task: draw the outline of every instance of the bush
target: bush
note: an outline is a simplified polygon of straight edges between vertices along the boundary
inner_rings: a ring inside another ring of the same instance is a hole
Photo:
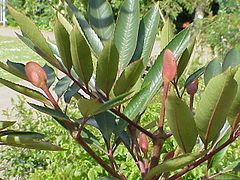
[[[49,115],[69,133],[64,139],[70,136],[110,175],[115,178],[125,180],[131,176],[150,180],[157,179],[163,176],[170,180],[177,179],[207,161],[207,171],[209,172],[225,154],[224,149],[239,137],[239,120],[240,116],[239,107],[240,87],[239,53],[236,48],[229,51],[222,63],[214,60],[189,75],[187,68],[191,68],[190,59],[194,49],[195,40],[194,27],[191,26],[178,33],[174,38],[170,20],[166,20],[161,31],[161,52],[157,59],[150,63],[152,48],[157,34],[160,21],[159,7],[157,3],[140,19],[140,9],[138,0],[125,0],[122,5],[116,23],[110,4],[104,0],[98,2],[89,0],[89,7],[86,12],[88,20],[71,1],[66,0],[65,12],[58,12],[54,28],[56,44],[46,40],[33,22],[23,14],[9,5],[8,9],[21,27],[23,35],[18,35],[23,42],[30,47],[55,68],[66,75],[59,79],[52,67],[47,65],[43,67],[35,62],[29,62],[25,64],[10,62],[0,64],[1,68],[31,83],[42,92],[25,87],[0,78],[2,84],[34,99],[42,103],[43,105],[28,103],[31,107]],[[162,97],[160,114],[157,120],[149,119],[150,123],[143,122],[146,109],[160,89]],[[15,136],[11,139],[11,134],[4,135],[5,139],[0,133],[0,142],[6,145],[16,145],[25,148],[25,141],[16,144]],[[130,169],[134,174],[125,171],[131,162],[122,163],[122,160],[129,160],[128,153],[136,165]],[[224,172],[235,171],[238,167],[238,160],[229,167]],[[90,169],[88,175],[93,178],[98,175],[96,169]],[[199,79],[204,73],[204,83],[199,87]],[[196,107],[196,102],[199,98],[194,99],[195,95],[202,96]],[[204,175],[205,177],[212,178],[221,174]],[[69,173],[73,167],[74,163],[67,166]],[[128,155],[119,153],[123,147]],[[97,64],[94,68],[93,57],[97,58]],[[77,99],[77,107],[71,100],[73,98]],[[59,100],[62,96],[64,100],[63,106]],[[30,147],[38,147],[37,145],[29,143]],[[139,170],[139,175],[135,174],[135,169]],[[54,150],[51,145],[47,150]],[[76,149],[71,154],[77,155]],[[71,104],[75,109],[70,110]]]

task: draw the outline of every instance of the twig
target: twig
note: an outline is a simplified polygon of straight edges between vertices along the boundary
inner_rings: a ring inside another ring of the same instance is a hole
[[[183,175],[188,172],[195,168],[207,160],[208,160],[217,153],[230,144],[236,140],[239,136],[239,134],[234,134],[236,133],[235,131],[231,137],[230,135],[230,137],[226,142],[216,149],[212,151],[211,152],[206,154],[205,156],[194,162],[190,164],[185,168],[168,179],[169,180],[175,180]]]
[[[76,136],[76,135],[74,136],[73,134],[73,138],[82,146],[95,161],[99,164],[110,174],[114,177],[122,180],[127,180],[125,179],[114,171],[113,168],[112,168],[105,163],[107,162],[105,162],[90,148],[84,141],[81,136]]]
[[[138,143],[136,135],[136,128],[130,125],[131,126],[128,126],[130,134],[131,134],[133,146],[134,146],[136,153],[139,166],[141,172],[142,178],[145,176],[146,172],[142,156],[141,155],[140,149]]]

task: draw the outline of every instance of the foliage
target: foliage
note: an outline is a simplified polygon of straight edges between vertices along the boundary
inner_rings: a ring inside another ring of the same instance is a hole
[[[57,12],[57,23],[55,33],[57,45],[46,40],[29,18],[8,4],[8,9],[19,25],[24,35],[17,35],[23,42],[50,64],[63,73],[66,77],[61,79],[54,73],[54,69],[48,66],[42,67],[33,61],[26,64],[3,64],[2,68],[13,74],[30,82],[37,88],[41,89],[41,92],[1,79],[1,83],[12,89],[39,101],[41,105],[29,103],[31,107],[50,116],[67,131],[72,138],[94,159],[97,164],[106,170],[108,176],[125,180],[129,175],[118,160],[117,150],[122,147],[127,150],[135,163],[135,169],[139,169],[139,176],[143,179],[157,179],[162,175],[169,179],[177,179],[193,169],[201,165],[206,161],[211,161],[213,157],[239,137],[239,124],[240,112],[234,106],[239,103],[233,103],[234,97],[239,94],[238,66],[239,58],[231,54],[225,57],[220,74],[215,76],[215,72],[211,72],[212,68],[205,72],[205,66],[197,70],[181,83],[181,76],[187,67],[195,40],[194,27],[190,26],[177,34],[174,38],[170,37],[172,30],[170,26],[162,30],[162,39],[165,31],[169,37],[164,40],[165,46],[144,77],[142,75],[149,62],[152,49],[157,33],[156,28],[159,24],[159,9],[158,4],[154,5],[140,21],[140,9],[138,0],[124,0],[115,23],[109,2],[102,0],[99,4],[88,1],[89,5],[93,9],[86,12],[88,19],[70,0],[66,0],[64,6],[65,12]],[[146,109],[153,98],[163,85],[161,108],[159,120],[152,122],[147,129],[141,119]],[[193,109],[194,97],[198,90],[198,79],[203,73],[208,73],[208,84],[202,88],[201,98],[197,107]],[[167,152],[165,159],[160,158],[161,151],[170,137],[174,139],[175,147]],[[81,115],[71,113],[68,107],[73,97],[78,100],[78,111]],[[231,129],[230,136],[223,142],[219,143],[226,133],[221,131],[224,125]],[[55,86],[55,91],[60,92],[59,88],[65,87],[64,92],[58,93],[58,100],[53,94],[50,86]],[[93,56],[98,60],[97,67],[93,68]],[[139,132],[144,135],[144,140],[138,141]],[[237,117],[232,122],[229,118],[229,113]],[[59,99],[63,95],[65,102],[61,106]],[[95,131],[100,132],[101,145]],[[149,22],[149,29],[143,26],[145,22]],[[109,78],[108,83],[104,83],[103,77]],[[109,71],[113,63],[115,70]],[[63,34],[64,38],[59,38],[59,33]],[[107,28],[110,34],[103,33]],[[190,103],[188,103],[188,92],[190,96]],[[166,128],[166,120],[170,127]],[[115,62],[109,64],[111,55],[111,60]],[[57,86],[52,83],[57,80]],[[119,157],[126,159],[125,155]],[[134,58],[137,53],[139,58]],[[104,9],[106,14],[101,13]],[[179,173],[174,171],[180,169]],[[157,23],[154,27],[152,23]]]

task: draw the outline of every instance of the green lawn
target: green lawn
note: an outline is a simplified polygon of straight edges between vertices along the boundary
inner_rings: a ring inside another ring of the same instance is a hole
[[[8,60],[16,62],[20,62],[24,63],[30,61],[35,61],[43,63],[43,61],[40,56],[39,56],[35,53],[22,42],[19,39],[11,37],[1,37],[0,35],[0,60],[1,62],[5,62]],[[20,79],[16,77],[1,69],[0,70],[1,78],[7,79],[15,82],[20,80]]]

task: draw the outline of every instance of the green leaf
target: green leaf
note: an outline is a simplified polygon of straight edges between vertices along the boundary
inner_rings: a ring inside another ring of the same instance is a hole
[[[68,76],[65,76],[59,80],[56,85],[54,89],[54,90],[58,97],[60,97],[66,92],[69,87],[69,85],[70,85],[72,81]]]
[[[233,162],[225,168],[224,167],[224,171],[240,171],[240,160],[237,160]]]
[[[204,152],[200,152],[190,153],[178,156],[178,157],[171,159],[160,164],[150,170],[147,174],[144,180],[149,180],[155,176],[156,175],[158,175],[164,172],[168,172],[177,170],[178,169],[182,168],[192,162],[199,158],[203,155],[205,154],[205,150]]]
[[[100,130],[107,142],[108,141],[109,143],[111,136],[111,135],[113,132],[116,126],[116,115],[115,117],[112,113],[105,111],[107,112],[103,112],[95,116],[95,120],[96,120]]]
[[[234,48],[229,51],[224,59],[222,67],[222,71],[224,71],[228,69],[229,67],[233,67],[239,64],[240,64],[240,52],[235,48]]]
[[[212,167],[218,168],[220,164],[219,164],[224,157],[224,155],[225,155],[228,148],[228,146],[227,146],[217,153],[209,160],[208,165],[208,169]],[[216,140],[212,143],[215,144],[221,137],[221,139],[218,144],[215,148],[216,149],[218,148],[228,140],[230,136],[230,129],[228,124],[226,122],[224,126],[221,130],[218,136],[218,138],[216,138]]]
[[[187,79],[184,84],[184,88],[185,88],[195,80],[201,76],[205,71],[206,67],[204,67],[206,66],[202,67],[190,75]]]
[[[12,62],[8,60],[7,63],[8,64],[6,64],[2,62],[0,62],[0,67],[6,71],[20,78],[28,81],[28,79],[25,73],[24,66],[23,64],[19,63]]]
[[[159,9],[158,4],[156,4],[145,14],[143,18],[140,22],[140,25],[138,35],[137,46],[131,61],[133,61],[143,58],[143,62],[145,68],[146,67],[150,58],[150,57],[158,30],[158,28],[160,20]]]
[[[95,180],[118,180],[116,178],[110,177],[104,176],[106,177],[100,177]]]
[[[87,143],[91,145],[94,145],[98,147],[98,146],[102,146],[101,145],[99,141],[90,131],[85,128],[84,128],[81,133],[81,135],[86,142]]]
[[[160,38],[160,50],[163,50],[169,43],[173,38],[174,36],[174,29],[171,22],[169,18],[168,18],[164,24],[164,25],[161,31]]]
[[[65,28],[57,18],[56,21],[54,28],[54,31],[56,42],[60,55],[62,61],[65,66],[68,70],[69,72],[72,67],[72,61],[70,47],[70,43],[69,34]]]
[[[44,95],[37,91],[21,85],[17,84],[14,83],[4,79],[0,78],[0,83],[1,83],[9,88],[18,92],[29,97],[44,103],[45,104],[51,105],[50,104],[49,100],[44,96]]]
[[[104,42],[104,41],[108,41],[113,35],[115,27],[114,19],[112,9],[110,3],[106,0],[97,0],[99,1],[92,0],[88,0],[88,15],[90,24],[100,39]]]
[[[233,125],[233,123],[238,113],[239,111],[240,113],[240,68],[239,68],[236,73],[234,77],[234,78],[236,81],[238,86],[236,95],[234,99],[232,104],[228,113],[228,117],[227,119],[230,124]]]
[[[169,125],[174,137],[176,140],[178,144],[185,153],[187,153],[191,152],[196,142],[197,137],[198,135],[196,126],[192,113],[186,103],[173,94],[170,94],[167,99],[166,106],[166,115]]]
[[[16,121],[0,121],[0,131],[8,127],[13,125]]]
[[[20,132],[10,131],[6,131],[4,132],[0,132],[0,139],[1,145],[6,145],[19,147],[32,149],[45,150],[59,151],[64,149],[59,147],[47,142],[41,141],[39,141],[47,136],[37,133],[31,132]]]
[[[122,4],[118,18],[116,23],[115,38],[115,43],[118,50],[120,59],[119,60],[120,69],[123,70],[127,66],[131,59],[134,53],[136,46],[137,42],[140,19],[139,1],[137,0],[124,0],[123,4]]]
[[[110,40],[106,45],[106,46],[103,50],[98,61],[96,73],[96,83],[99,88],[108,96],[111,90],[116,78],[118,70],[119,59],[119,55],[117,50],[112,40]]]
[[[133,109],[136,105],[139,109],[135,109],[137,110],[133,112],[135,113],[136,111],[140,112],[138,114],[142,113],[145,109],[148,104],[160,88],[163,82],[162,77],[162,68],[163,54],[163,50],[158,57],[154,64],[147,74],[142,84],[142,88],[147,87],[145,86],[150,85],[149,87],[149,91],[142,97],[138,96],[138,98],[142,100],[138,102],[137,98],[133,100],[136,103],[129,102]],[[166,49],[170,49],[174,54],[176,59],[179,58],[188,45],[189,42],[191,38],[190,28],[186,28],[186,29],[182,31],[167,45]],[[128,116],[133,118],[133,120],[136,116],[131,115],[130,111]]]
[[[216,137],[220,131],[224,124],[229,110],[237,91],[237,84],[233,77],[236,72],[230,69],[229,70],[211,79],[202,95],[196,111],[195,119],[199,134],[203,141],[206,146],[210,141],[216,138]]]
[[[77,26],[75,26],[72,31],[70,35],[71,49],[72,58],[73,64],[73,68],[81,80],[87,85],[92,75],[93,71],[93,67],[91,54],[90,49],[87,43],[81,33],[78,29]]]
[[[143,104],[145,100],[149,96],[150,88],[150,83],[149,85],[141,89],[138,93],[133,96],[131,100],[128,104],[126,108],[124,109],[124,113],[128,118],[132,120],[139,114],[139,109],[141,113],[145,108],[147,105],[148,104]]]
[[[56,110],[45,107],[39,106],[35,104],[29,103],[28,103],[30,106],[39,111],[49,115],[53,117],[57,118],[64,121],[69,121],[71,122],[69,118],[64,114]]]
[[[42,51],[47,58],[49,63],[61,69],[61,68],[51,49],[46,41],[46,40],[37,27],[29,18],[16,10],[11,6],[8,3],[8,9],[10,13],[16,21],[20,27],[24,35],[25,36],[31,40],[34,45]]]
[[[207,85],[210,80],[210,79],[214,77],[222,72],[222,68],[220,62],[218,60],[214,59],[211,61],[210,61],[205,70],[204,77],[204,82],[206,87]]]
[[[94,53],[97,57],[99,56],[103,48],[103,45],[101,41],[95,32],[88,23],[87,21],[81,12],[72,4],[70,0],[64,0],[67,2],[68,6],[71,10],[72,12],[75,16],[78,23],[78,24],[83,32],[85,37],[90,45],[90,46]]]
[[[66,103],[70,103],[71,98],[76,95],[77,95],[77,93],[80,89],[80,87],[75,83],[73,83],[68,89],[64,95],[64,100]]]
[[[193,52],[193,51],[195,44],[196,40],[194,37],[194,39],[183,53],[178,63],[177,78],[179,79],[187,66]]]
[[[112,99],[104,103],[103,106],[102,106],[98,109],[96,110],[95,114],[106,111],[112,108],[120,105],[124,103],[130,99],[126,98],[127,97],[131,94],[132,94],[132,92],[128,92],[126,93],[125,93],[116,97],[115,97]]]
[[[127,92],[133,87],[141,76],[142,72],[144,69],[144,67],[142,59],[135,61],[126,67],[119,78],[116,82],[116,83],[114,87],[114,93],[116,96]]]
[[[6,136],[10,138],[10,137],[15,136],[19,136],[26,139],[27,140],[26,138],[31,139],[29,138],[38,139],[42,139],[46,137],[48,137],[44,135],[39,133],[31,132],[26,132],[14,131],[8,130],[10,131],[4,131],[0,132],[0,137],[4,137],[2,138],[5,139],[7,138],[2,136]]]
[[[220,175],[214,178],[214,180],[239,180],[240,178],[240,176],[232,174],[224,174]]]
[[[46,64],[43,66],[43,68],[45,71],[47,75],[47,87],[49,87],[54,83],[55,79],[55,73],[54,69],[49,66]]]
[[[57,12],[57,17],[59,21],[64,27],[68,33],[69,35],[70,33],[71,32],[73,28],[69,21],[59,12]]]
[[[95,115],[95,113],[102,105],[103,104],[99,102],[98,99],[86,99],[82,98],[78,100],[78,107],[80,111],[84,118],[85,117],[89,117]]]

